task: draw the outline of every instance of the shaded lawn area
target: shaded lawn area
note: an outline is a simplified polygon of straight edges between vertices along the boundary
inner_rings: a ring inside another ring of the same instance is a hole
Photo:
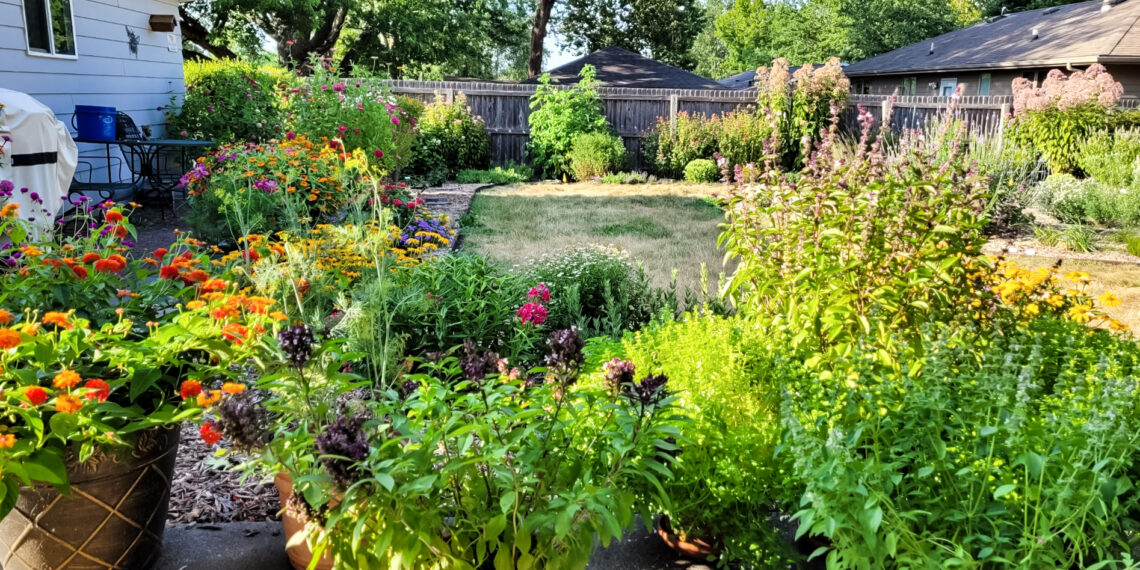
[[[723,252],[715,247],[724,214],[707,199],[724,186],[714,184],[656,184],[622,185],[591,183],[563,184],[538,183],[504,186],[481,191],[476,195],[469,214],[461,223],[464,251],[481,254],[504,266],[525,265],[529,260],[588,244],[612,245],[625,250],[641,263],[656,287],[669,287],[673,270],[677,270],[678,291],[683,294],[686,288],[700,289],[700,265],[707,265],[711,291],[714,295],[719,273],[723,272]]]
[[[1085,260],[1067,260],[1061,264],[1062,274],[1066,271],[1087,271],[1091,279],[1085,290],[1095,298],[1107,291],[1112,292],[1122,300],[1122,305],[1106,310],[1109,314],[1130,326],[1134,335],[1140,336],[1140,265],[1108,263]],[[1006,257],[1020,266],[1031,268],[1050,266],[1056,262],[1055,258],[1039,256],[1028,256],[1010,255]]]

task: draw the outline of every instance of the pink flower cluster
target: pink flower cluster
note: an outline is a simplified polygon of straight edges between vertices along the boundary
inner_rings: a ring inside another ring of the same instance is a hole
[[[544,283],[541,283],[536,286],[531,288],[527,295],[528,302],[517,311],[517,315],[523,324],[532,324],[536,326],[543,324],[548,316],[548,308],[544,305],[550,301],[550,294]]]
[[[1078,70],[1066,76],[1064,72],[1058,69],[1051,70],[1039,88],[1026,78],[1017,78],[1012,82],[1013,100],[1013,112],[1016,117],[1026,112],[1046,110],[1052,108],[1063,110],[1088,105],[1098,105],[1107,109],[1114,107],[1123,94],[1123,87],[1107,71],[1103,65],[1094,64],[1084,71]]]

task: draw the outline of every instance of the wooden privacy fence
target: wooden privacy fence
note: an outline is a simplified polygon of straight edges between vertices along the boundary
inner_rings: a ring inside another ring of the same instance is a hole
[[[629,155],[629,167],[634,170],[644,170],[641,151],[643,137],[656,123],[659,117],[672,117],[681,112],[715,115],[756,106],[757,93],[753,90],[680,90],[617,88],[601,87],[597,89],[603,101],[605,117],[622,138]],[[384,82],[393,92],[426,101],[432,101],[437,93],[449,102],[460,93],[464,93],[472,113],[483,118],[491,139],[491,158],[493,163],[500,164],[510,161],[525,162],[525,146],[529,133],[530,98],[536,91],[537,85],[481,82],[461,82],[405,81]]]

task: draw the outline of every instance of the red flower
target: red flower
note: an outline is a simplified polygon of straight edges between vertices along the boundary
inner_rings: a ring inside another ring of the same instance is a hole
[[[100,259],[94,263],[94,269],[98,272],[111,274],[116,273],[121,269],[115,261],[111,259]]]
[[[75,266],[71,268],[76,275],[79,280],[83,280],[87,279],[88,275],[88,271],[85,267],[81,266]]]
[[[81,259],[83,263],[88,264],[94,263],[102,258],[98,253],[93,252],[89,252],[84,254]]]
[[[160,270],[160,277],[164,279],[172,280],[179,277],[179,270],[176,266],[172,265],[165,265]]]
[[[168,252],[168,249],[164,248],[157,248],[153,253],[153,257],[159,260],[163,259]]]
[[[110,387],[108,383],[100,379],[91,379],[86,382],[84,386],[90,391],[85,396],[87,399],[96,400],[100,402],[104,402],[109,398]]]
[[[232,323],[223,327],[223,338],[230,341],[234,342],[239,345],[248,337],[248,329],[240,324],[236,323]]]
[[[209,275],[206,271],[202,270],[195,270],[190,272],[185,276],[185,280],[190,284],[195,283],[201,283],[206,281],[209,279]]]
[[[248,261],[256,261],[261,257],[256,250],[248,249],[242,252],[242,258]]]
[[[121,222],[124,218],[122,214],[119,210],[109,210],[105,215],[105,220],[110,223],[117,223]]]
[[[200,435],[203,441],[208,445],[214,445],[221,439],[222,434],[214,428],[214,424],[211,422],[206,422],[200,429]]]
[[[42,387],[36,386],[30,386],[24,389],[24,395],[32,405],[37,406],[44,404],[48,399],[48,394]]]
[[[193,398],[200,394],[202,390],[201,382],[197,380],[186,380],[181,384],[180,391],[181,398],[185,400]]]
[[[114,235],[118,238],[124,238],[128,235],[128,231],[124,226],[116,224],[116,225],[112,226],[111,230]]]

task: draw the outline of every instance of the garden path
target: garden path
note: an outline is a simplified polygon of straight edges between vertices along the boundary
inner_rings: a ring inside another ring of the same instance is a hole
[[[445,215],[450,218],[452,228],[458,231],[461,219],[469,212],[472,202],[477,191],[490,185],[485,184],[463,184],[448,182],[441,186],[419,191],[418,196],[423,199],[430,212]],[[452,249],[457,249],[460,241],[456,239],[452,245]]]

